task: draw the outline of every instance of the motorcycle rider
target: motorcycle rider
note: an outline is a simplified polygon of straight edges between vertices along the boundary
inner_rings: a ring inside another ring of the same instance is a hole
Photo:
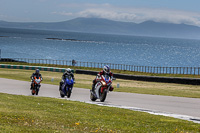
[[[112,81],[113,77],[113,73],[110,71],[110,67],[107,65],[102,68],[104,69],[100,71],[97,75],[99,77],[102,75],[108,75],[111,79]],[[96,82],[97,84],[97,80],[96,77],[93,81],[92,88],[93,93],[94,92],[95,86]],[[113,91],[114,89],[115,88],[111,86],[109,90],[109,91]]]
[[[73,74],[70,68],[66,68],[68,69],[65,69],[65,71],[62,76],[62,81],[60,83],[60,87],[59,87],[61,91],[62,84],[63,86],[64,81],[68,75],[72,75],[71,76],[75,84],[75,79]],[[73,87],[73,86],[72,85],[72,87]]]
[[[34,77],[39,78],[40,77],[42,82],[43,79],[41,73],[40,75],[40,71],[41,70],[37,69],[36,68],[35,73],[32,74],[30,78],[31,78],[31,86],[30,90],[34,89],[33,88],[34,81],[33,83],[34,80]]]

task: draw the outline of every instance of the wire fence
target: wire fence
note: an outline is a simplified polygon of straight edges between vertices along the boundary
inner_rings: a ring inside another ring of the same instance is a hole
[[[68,66],[86,67],[91,68],[103,68],[103,66],[108,65],[109,65],[111,69],[119,70],[123,70],[137,72],[151,73],[160,74],[180,74],[195,75],[199,75],[200,73],[200,67],[163,67],[145,66],[139,66],[122,64],[104,63],[90,62],[86,62],[70,60],[62,60],[44,59],[37,59],[19,58],[14,58],[10,59],[9,61],[9,59],[6,61],[17,62],[23,62],[35,64],[50,64]]]

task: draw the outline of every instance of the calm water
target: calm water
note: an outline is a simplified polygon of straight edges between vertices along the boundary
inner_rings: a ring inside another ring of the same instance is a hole
[[[109,63],[122,64],[144,66],[169,66],[173,67],[177,66],[179,67],[183,66],[190,67],[200,67],[200,40],[175,39],[163,38],[158,38],[144,37],[112,35],[94,34],[85,33],[65,32],[42,31],[32,30],[0,29],[0,36],[10,36],[8,37],[0,37],[1,58],[16,58],[49,59],[70,60],[74,59],[78,61]],[[45,38],[47,38],[76,39],[80,41],[53,40],[49,40]]]

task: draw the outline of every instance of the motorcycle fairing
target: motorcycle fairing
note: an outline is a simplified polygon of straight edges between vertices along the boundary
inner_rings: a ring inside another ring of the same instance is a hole
[[[62,90],[64,94],[65,96],[66,94],[66,90],[67,92],[70,88],[72,91],[73,84],[74,82],[71,76],[67,76],[65,80],[64,79],[64,84],[62,86]],[[65,88],[66,88],[66,89],[65,90]]]
[[[99,91],[102,85],[101,82],[97,82],[95,86],[95,90],[96,96],[99,100],[100,94],[99,96]]]

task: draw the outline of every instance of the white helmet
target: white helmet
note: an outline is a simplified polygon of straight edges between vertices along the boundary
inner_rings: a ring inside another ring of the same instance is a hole
[[[110,68],[107,64],[105,67],[104,65],[103,71],[108,74],[110,72]]]
[[[69,68],[68,68],[64,70],[66,71],[64,72],[71,73],[71,69]]]

